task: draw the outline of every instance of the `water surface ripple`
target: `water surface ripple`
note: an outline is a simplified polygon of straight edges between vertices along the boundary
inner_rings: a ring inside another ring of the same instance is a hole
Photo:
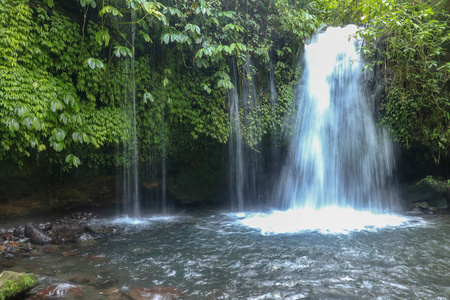
[[[79,248],[79,255],[66,257],[56,252],[14,261],[15,265],[12,269],[35,272],[45,277],[43,282],[67,280],[77,276],[111,276],[117,279],[117,288],[163,286],[174,287],[184,292],[188,299],[450,299],[450,293],[450,259],[450,223],[447,217],[436,217],[426,220],[414,219],[407,225],[368,231],[364,230],[343,234],[323,234],[317,231],[301,232],[293,234],[262,235],[259,231],[242,225],[238,216],[222,213],[213,213],[206,215],[182,216],[146,222],[142,225],[120,225],[120,233],[99,238],[97,245]],[[105,299],[100,290],[85,288],[85,292],[90,293],[89,299]]]

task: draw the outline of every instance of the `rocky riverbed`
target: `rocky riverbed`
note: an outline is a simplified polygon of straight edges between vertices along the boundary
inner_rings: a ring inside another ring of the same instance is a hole
[[[30,223],[8,227],[0,227],[0,270],[13,270],[16,277],[21,278],[14,281],[10,281],[7,287],[9,294],[5,294],[5,299],[10,299],[10,295],[21,295],[22,299],[38,300],[43,299],[91,299],[91,294],[97,294],[100,299],[183,299],[183,293],[175,288],[159,286],[127,288],[120,287],[119,281],[111,275],[101,274],[87,275],[83,277],[76,276],[70,277],[67,281],[68,275],[58,279],[58,274],[39,273],[42,268],[35,268],[34,272],[40,280],[33,281],[33,284],[19,287],[11,293],[10,285],[18,283],[25,274],[23,268],[15,265],[18,260],[28,260],[31,266],[35,258],[48,255],[66,258],[77,256],[85,258],[86,263],[103,263],[107,258],[101,254],[86,254],[85,250],[90,250],[96,246],[98,238],[117,234],[120,228],[109,225],[93,225],[95,218],[92,213],[79,213],[47,222]],[[2,284],[0,284],[0,299],[2,299]],[[2,273],[10,279],[8,271]],[[81,270],[84,266],[79,266]]]

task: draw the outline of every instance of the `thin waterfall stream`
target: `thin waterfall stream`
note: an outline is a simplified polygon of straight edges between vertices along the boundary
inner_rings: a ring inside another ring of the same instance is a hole
[[[128,75],[129,84],[129,89],[125,90],[124,101],[124,108],[125,118],[130,120],[130,125],[129,140],[125,143],[123,153],[124,161],[129,163],[123,167],[122,174],[123,178],[122,185],[122,206],[119,210],[120,214],[125,218],[122,220],[131,220],[131,222],[137,222],[141,215],[140,208],[139,175],[138,141],[137,134],[137,118],[136,95],[135,55],[134,55],[126,62],[126,72]],[[131,44],[134,52],[135,38],[135,26],[133,23],[131,30]],[[131,20],[137,19],[135,14],[131,14]]]

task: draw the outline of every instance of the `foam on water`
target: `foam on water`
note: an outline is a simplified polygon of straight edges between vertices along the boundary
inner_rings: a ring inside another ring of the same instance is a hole
[[[153,216],[145,218],[134,218],[126,216],[124,217],[116,218],[111,221],[112,224],[129,225],[147,225],[151,223],[151,222],[160,221],[170,221],[175,219],[177,217],[171,216]]]
[[[239,216],[235,216],[238,218],[237,222],[248,227],[260,230],[262,235],[296,233],[312,231],[316,231],[325,234],[347,234],[352,232],[365,230],[372,231],[388,227],[395,227],[407,224],[412,219],[403,216],[392,214],[376,214],[366,211],[358,211],[351,208],[344,208],[333,206],[320,209],[309,208],[299,209],[292,209],[285,211],[274,211],[267,213],[248,213],[245,217]]]

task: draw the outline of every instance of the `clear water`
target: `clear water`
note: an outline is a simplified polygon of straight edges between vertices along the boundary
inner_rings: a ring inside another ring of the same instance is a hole
[[[305,208],[318,209],[331,206],[346,207],[380,213],[392,208],[397,196],[393,178],[394,159],[392,143],[385,132],[376,128],[371,106],[364,92],[364,86],[361,59],[358,50],[362,42],[349,37],[357,31],[357,26],[351,25],[344,28],[334,28],[330,27],[314,36],[309,44],[305,46],[304,57],[304,70],[299,88],[297,123],[290,144],[289,154],[279,184],[277,197],[282,203],[278,206],[284,209],[298,209]]]
[[[431,219],[409,218],[399,225],[353,231],[344,234],[322,233],[316,230],[300,231],[294,234],[265,234],[241,224],[248,214],[209,213],[205,214],[143,219],[143,224],[135,225],[124,222],[118,222],[119,233],[98,239],[98,245],[82,247],[73,245],[47,253],[36,254],[22,259],[0,260],[0,269],[9,269],[39,274],[44,285],[56,282],[66,282],[75,277],[104,278],[109,275],[117,280],[113,287],[122,288],[163,286],[176,288],[184,292],[187,299],[450,299],[450,293],[450,259],[450,221],[448,217],[435,217]],[[104,290],[81,284],[85,294],[85,299],[105,299]],[[61,253],[75,251],[76,255],[66,257]]]

